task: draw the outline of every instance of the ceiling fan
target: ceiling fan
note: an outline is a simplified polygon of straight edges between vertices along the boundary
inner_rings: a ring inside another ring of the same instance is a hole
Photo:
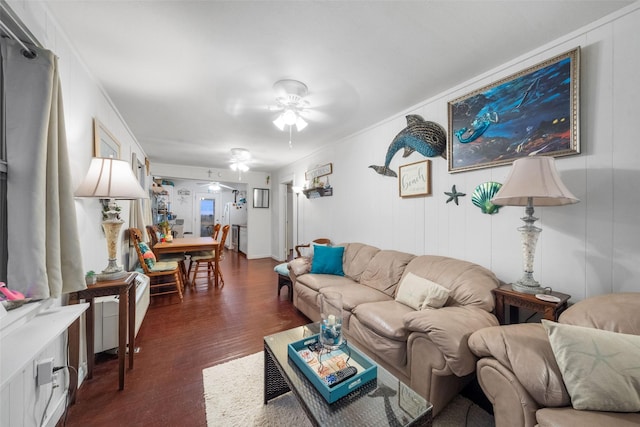
[[[235,188],[221,183],[217,181],[211,181],[209,182],[205,182],[199,183],[197,184],[201,187],[207,187],[207,189],[213,192],[217,192],[222,191],[223,187],[224,188],[231,190],[236,190]]]
[[[290,130],[295,125],[298,132],[302,131],[308,124],[303,117],[307,112],[310,105],[309,101],[305,98],[308,94],[308,87],[303,83],[299,81],[290,79],[284,79],[276,82],[273,87],[276,95],[276,105],[270,106],[270,111],[278,111],[280,113],[273,122],[275,126],[282,131],[289,125]]]

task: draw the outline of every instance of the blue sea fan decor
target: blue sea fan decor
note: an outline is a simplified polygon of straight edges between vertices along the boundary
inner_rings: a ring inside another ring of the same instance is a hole
[[[491,203],[491,200],[497,193],[502,186],[502,184],[497,182],[484,182],[476,187],[471,197],[472,199],[472,203],[481,209],[484,214],[493,214],[498,213],[499,209],[502,206]]]

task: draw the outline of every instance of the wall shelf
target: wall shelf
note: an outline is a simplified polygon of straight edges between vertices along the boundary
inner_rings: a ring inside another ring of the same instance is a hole
[[[69,306],[55,306],[42,311],[38,312],[37,302],[32,305],[28,304],[16,310],[24,311],[15,313],[16,318],[10,319],[14,316],[6,316],[14,325],[4,328],[2,338],[2,350],[0,354],[0,367],[1,389],[7,385],[42,351],[69,327],[88,307],[87,303]]]
[[[327,188],[319,187],[318,188],[304,189],[302,191],[308,199],[312,199],[321,197],[325,197],[332,196],[333,194],[333,188],[331,187]]]

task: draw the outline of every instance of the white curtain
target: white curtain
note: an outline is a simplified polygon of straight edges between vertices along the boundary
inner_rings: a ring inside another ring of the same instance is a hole
[[[34,59],[23,55],[23,49],[15,41],[2,38],[0,42],[3,72],[3,86],[8,169],[7,192],[8,247],[7,286],[33,298],[57,297],[64,293],[84,289],[83,266],[79,241],[67,147],[61,90],[56,57],[52,52],[31,46],[36,55]]]
[[[143,203],[149,199],[137,199],[131,201],[130,209],[129,226],[132,227],[137,228],[142,231],[143,240],[145,240],[146,230],[146,225],[151,223],[147,221],[147,215],[145,215],[145,203]],[[129,238],[129,257],[128,270],[133,272],[138,262],[137,252],[133,246],[133,241]],[[136,153],[132,153],[132,168],[135,176],[138,177],[139,173],[138,169],[139,165]],[[149,210],[149,220],[150,218],[150,211],[147,202],[147,210]],[[141,181],[141,186],[145,187]]]

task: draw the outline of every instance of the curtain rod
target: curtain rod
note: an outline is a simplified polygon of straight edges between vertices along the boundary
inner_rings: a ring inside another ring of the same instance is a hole
[[[20,19],[6,2],[5,0],[0,0],[0,27],[5,33],[7,35],[14,40],[27,52],[35,56],[33,49],[28,47],[27,42],[36,47],[43,47],[35,38],[32,34],[24,25]]]
[[[21,40],[7,27],[1,19],[0,21],[0,28],[8,35],[20,45],[23,49],[31,55],[35,55],[35,52],[31,49]]]

